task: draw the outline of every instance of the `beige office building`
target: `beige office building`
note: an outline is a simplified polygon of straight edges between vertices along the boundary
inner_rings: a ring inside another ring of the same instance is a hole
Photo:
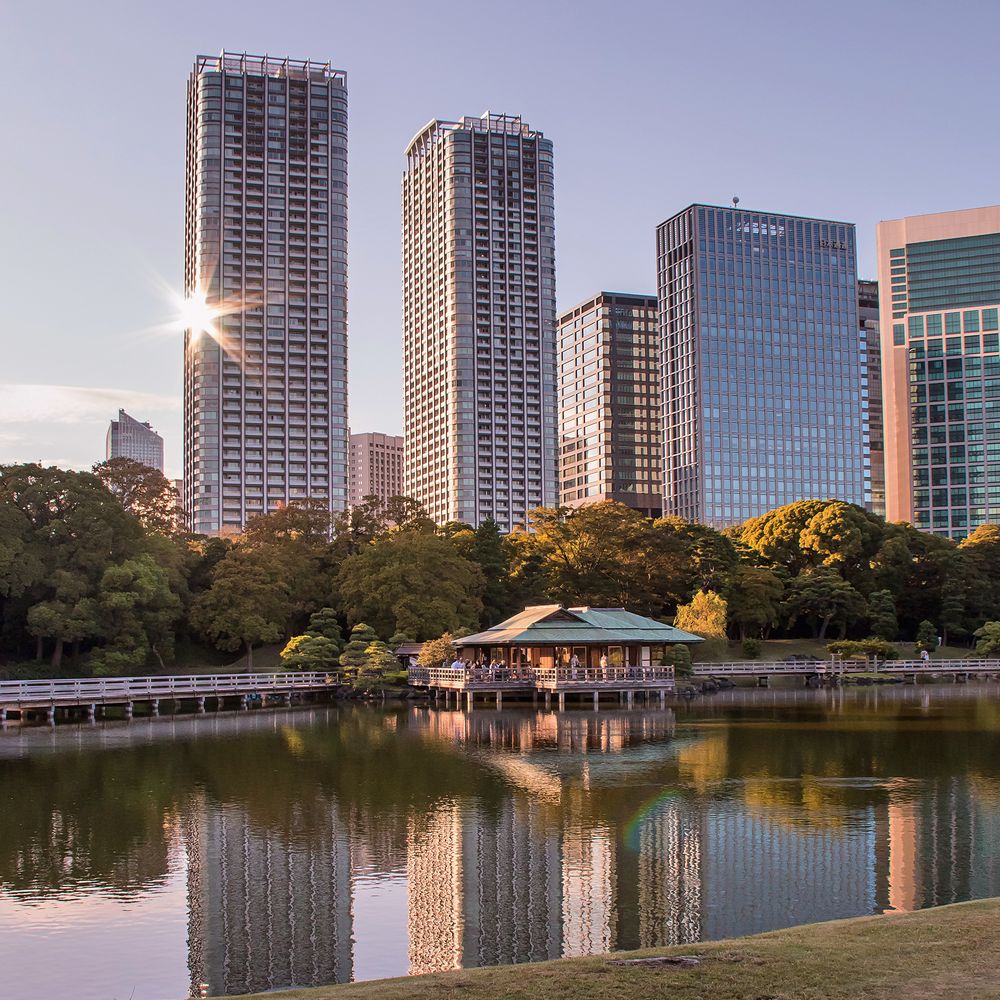
[[[556,331],[553,166],[552,142],[517,117],[489,114],[456,122],[432,121],[410,142],[402,185],[405,493],[422,503],[437,523],[455,520],[476,524],[493,517],[504,532],[525,521],[528,510],[557,501]]]
[[[374,432],[351,433],[349,448],[349,505],[358,505],[365,497],[376,496],[385,503],[389,498],[403,495],[403,437]]]
[[[619,501],[653,518],[662,514],[662,416],[660,405],[657,296],[602,292],[564,313],[559,320],[560,503],[571,508],[608,500]]]
[[[886,515],[890,521],[910,521],[918,528],[961,540],[984,522],[1000,523],[1000,205],[882,222],[877,230],[885,435]]]

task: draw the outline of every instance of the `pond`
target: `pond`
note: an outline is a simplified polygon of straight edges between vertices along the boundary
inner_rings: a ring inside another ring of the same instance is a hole
[[[1000,685],[972,684],[832,690],[734,690],[668,708],[627,711],[448,711],[410,705],[386,710],[340,706],[169,717],[53,728],[9,726],[0,733],[0,967],[6,995],[111,1000],[182,1000],[206,983],[211,994],[229,994],[679,943],[739,935],[806,922],[1000,895]]]

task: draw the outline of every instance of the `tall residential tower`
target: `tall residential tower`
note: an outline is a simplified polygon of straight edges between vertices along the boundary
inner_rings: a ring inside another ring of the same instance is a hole
[[[457,122],[432,121],[410,142],[402,185],[405,492],[422,503],[436,522],[458,520],[477,525],[492,516],[505,532],[524,521],[529,509],[557,502],[557,444],[553,154],[551,141],[516,117],[489,113]]]
[[[324,63],[223,52],[220,56],[198,56],[188,84],[185,253],[185,294],[202,318],[185,333],[184,421],[185,425],[185,506],[192,530],[208,534],[237,532],[249,517],[306,496],[326,502],[332,510],[344,509],[347,499],[347,98],[345,74]]]
[[[910,521],[918,528],[960,540],[984,522],[1000,523],[1000,206],[881,221],[877,230],[885,423],[886,509],[888,520]]]
[[[865,499],[860,343],[857,310],[855,230],[852,224],[694,204],[661,224],[657,232],[662,397],[665,419],[664,512],[720,527],[735,524],[786,503],[808,498],[837,498],[862,505]]]
[[[602,292],[561,315],[559,323],[560,502],[569,508],[610,499],[621,502],[653,518],[662,514],[662,419],[660,400],[656,296]]]
[[[110,422],[106,440],[106,459],[122,457],[136,461],[163,473],[163,438],[153,430],[148,422],[141,422],[130,416],[123,409],[119,409],[118,419]]]

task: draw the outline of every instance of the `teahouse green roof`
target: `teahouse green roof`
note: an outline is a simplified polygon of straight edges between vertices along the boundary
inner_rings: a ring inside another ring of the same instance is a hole
[[[565,607],[558,604],[531,607],[484,631],[453,640],[454,647],[473,646],[546,646],[654,644],[694,643],[704,641],[700,637],[655,620],[629,612],[622,608]]]

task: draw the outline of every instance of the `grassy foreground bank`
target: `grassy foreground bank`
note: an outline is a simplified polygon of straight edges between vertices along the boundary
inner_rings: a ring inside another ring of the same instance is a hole
[[[954,905],[913,913],[866,917],[804,926],[740,939],[615,955],[490,968],[258,995],[267,1000],[402,1000],[461,997],[471,1000],[557,1000],[610,1000],[615,997],[630,1000],[823,1000],[881,1000],[941,1000],[945,998],[1000,998],[1000,898]],[[615,960],[650,956],[697,956],[698,965],[618,965]]]

